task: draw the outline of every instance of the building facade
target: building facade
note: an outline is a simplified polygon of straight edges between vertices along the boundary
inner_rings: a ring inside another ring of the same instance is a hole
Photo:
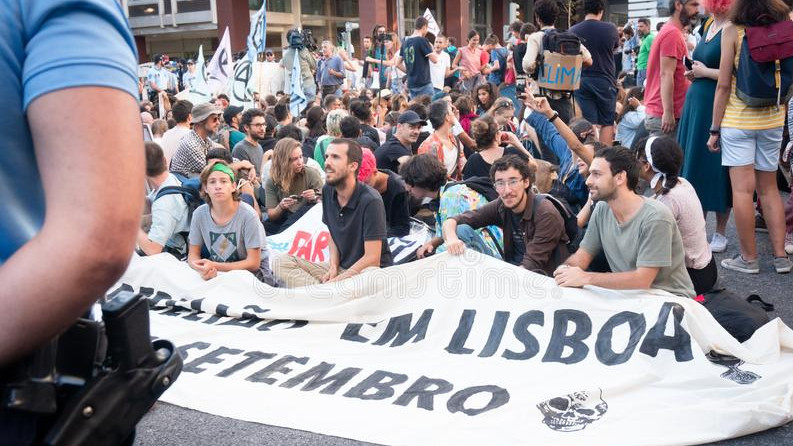
[[[267,26],[266,45],[279,56],[286,43],[286,31],[296,27],[310,29],[318,41],[328,39],[337,43],[343,31],[351,27],[351,41],[356,48],[360,47],[361,36],[370,34],[377,23],[400,36],[409,35],[412,31],[414,19],[429,9],[445,35],[455,37],[460,45],[464,44],[468,32],[475,28],[482,36],[492,32],[503,38],[511,20],[532,21],[533,0],[266,0]],[[229,28],[233,52],[244,51],[251,16],[260,6],[263,0],[120,0],[127,14],[138,47],[140,63],[149,62],[153,55],[161,52],[172,57],[195,57],[199,45],[203,45],[206,58],[213,53],[225,29]],[[608,0],[604,19],[619,24],[625,23],[629,18],[658,16],[657,4],[665,3],[665,0]],[[562,0],[564,12],[557,25],[564,28],[580,19],[584,16],[579,10],[582,0]]]

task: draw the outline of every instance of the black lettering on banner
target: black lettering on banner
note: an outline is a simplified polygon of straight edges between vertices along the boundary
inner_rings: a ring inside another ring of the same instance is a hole
[[[465,309],[460,318],[457,329],[455,331],[449,344],[445,349],[448,352],[452,354],[471,354],[474,349],[465,348],[464,346],[467,340],[474,322],[476,314],[476,310],[470,309]]]
[[[257,382],[261,382],[270,385],[274,384],[277,380],[276,378],[271,378],[270,375],[277,373],[287,374],[293,370],[285,366],[293,361],[300,364],[306,364],[310,358],[306,357],[297,357],[289,355],[284,355],[263,369],[253,374],[246,378],[246,381]]]
[[[163,301],[167,301],[172,299],[172,297],[168,294],[161,291],[157,291],[154,296],[149,298],[149,302],[150,306],[154,306]]]
[[[327,376],[330,371],[336,366],[322,361],[320,364],[282,383],[279,387],[286,388],[292,388],[302,383],[307,380],[310,380],[299,390],[304,391],[312,391],[323,386],[327,386],[319,393],[333,395],[359,373],[363,369],[357,368],[346,368],[331,376]]]
[[[494,355],[500,346],[506,326],[511,312],[501,311],[497,311],[494,316],[494,319],[488,339],[484,347],[477,357],[490,357]]]
[[[184,372],[193,373],[199,373],[204,372],[207,370],[198,366],[202,364],[218,364],[224,361],[220,356],[227,355],[237,355],[243,352],[245,350],[234,349],[223,347],[218,347],[218,348],[184,365],[183,370]]]
[[[192,310],[173,305],[173,306],[166,306],[167,310],[160,313],[160,314],[169,316],[174,317],[181,317],[184,313],[188,313],[192,312]]]
[[[196,322],[201,321],[202,317],[206,315],[206,314],[200,311],[196,311],[194,310],[189,314],[184,316],[183,319],[190,321],[194,321]]]
[[[176,348],[185,361],[188,357],[187,351],[194,348],[200,350],[204,350],[210,347],[212,344],[205,342],[198,341],[182,346]]]
[[[147,297],[151,297],[154,293],[154,289],[149,287],[140,287],[138,293]]]
[[[218,304],[215,309],[215,313],[220,316],[225,317],[229,317],[229,313],[228,312],[229,308],[227,305],[219,304]]]
[[[259,315],[248,312],[243,312],[239,318],[234,318],[218,325],[231,326],[238,326],[248,328],[252,327],[263,320]],[[248,305],[243,308],[247,310],[252,310],[260,314],[271,311],[268,309],[264,309],[255,305]]]
[[[126,291],[127,292],[134,292],[134,291],[133,287],[128,284],[124,283],[122,283],[118,288],[107,294],[107,300],[111,300],[115,298],[121,293]]]
[[[342,395],[349,398],[356,398],[364,400],[381,400],[389,398],[394,395],[394,386],[404,383],[408,379],[407,375],[378,370]],[[366,393],[373,389],[375,393]]]
[[[448,393],[453,389],[452,384],[445,380],[441,379],[433,379],[425,376],[421,376],[401,395],[394,401],[393,405],[406,406],[414,399],[417,399],[417,407],[423,409],[431,411],[434,409],[433,399],[437,395]]]
[[[520,315],[517,319],[513,328],[513,332],[517,340],[521,342],[524,346],[523,352],[515,352],[508,349],[503,352],[502,357],[511,360],[527,360],[532,358],[537,355],[540,349],[538,340],[529,332],[528,327],[534,325],[544,326],[544,312],[537,310],[532,310]]]
[[[509,401],[510,395],[506,389],[492,385],[486,385],[467,388],[457,392],[451,396],[447,403],[447,408],[450,413],[461,412],[469,416],[474,416],[501,407]],[[491,393],[490,401],[483,408],[466,408],[465,404],[468,399],[479,393]]]
[[[253,67],[250,62],[246,57],[237,61],[234,70],[234,77],[231,86],[231,94],[238,102],[248,102],[252,99],[247,92],[247,86],[249,80],[252,76]]]
[[[222,316],[215,314],[214,313],[211,317],[204,321],[203,322],[204,324],[208,324],[210,325],[215,323],[220,320]]]
[[[655,358],[658,353],[659,349],[663,349],[674,350],[676,362],[685,362],[693,359],[690,336],[681,324],[685,311],[683,307],[676,303],[669,302],[665,302],[660,310],[658,319],[656,323],[648,332],[640,348],[640,352]],[[671,311],[674,317],[673,329],[674,333],[673,336],[665,336],[665,330],[669,317]]]
[[[259,331],[270,331],[271,328],[278,325],[283,324],[290,322],[292,322],[292,320],[284,319],[275,319],[267,322],[257,327],[258,332]],[[292,328],[294,327],[289,327]]]
[[[646,321],[643,315],[638,313],[628,311],[624,311],[613,316],[603,325],[598,334],[595,346],[595,352],[598,359],[602,364],[610,366],[622,364],[628,361],[632,355],[646,329]],[[613,333],[615,328],[627,322],[630,329],[630,334],[627,345],[622,353],[618,353],[613,350]]]
[[[271,359],[277,355],[271,353],[267,353],[256,351],[250,351],[243,354],[248,358],[233,366],[218,373],[216,376],[221,377],[226,377],[230,376],[238,371],[248,367],[253,364],[261,360],[266,359]]]
[[[345,328],[340,338],[342,340],[350,341],[354,342],[365,343],[369,341],[369,339],[359,334],[363,324],[348,324]],[[373,327],[377,325],[376,323],[370,323],[366,324]]]
[[[557,362],[565,364],[574,364],[583,361],[589,353],[589,347],[582,341],[591,335],[592,331],[592,322],[583,311],[568,309],[554,311],[554,323],[550,341],[542,362]],[[565,346],[570,347],[573,351],[568,357],[562,357]],[[573,334],[567,335],[569,322],[573,322],[575,328]]]
[[[434,310],[426,308],[416,323],[411,329],[412,313],[390,318],[386,328],[379,339],[372,344],[377,345],[384,345],[393,339],[390,347],[395,347],[400,346],[412,339],[412,343],[417,343],[425,338],[428,326]]]

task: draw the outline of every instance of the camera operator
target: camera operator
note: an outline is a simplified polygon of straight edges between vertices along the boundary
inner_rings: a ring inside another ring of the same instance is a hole
[[[299,56],[303,92],[309,105],[315,100],[317,89],[314,79],[316,72],[317,65],[316,60],[312,54],[316,47],[310,32],[307,30],[302,33],[297,29],[292,29],[287,32],[287,37],[289,44],[284,50],[282,59],[279,64],[285,69],[284,84],[284,91],[286,95],[291,95],[292,83],[292,69],[294,65],[294,58]]]
[[[368,76],[366,87],[373,88],[375,75],[379,75],[377,87],[379,89],[385,88],[387,79],[385,71],[385,66],[390,66],[389,58],[386,51],[385,44],[386,40],[391,40],[391,36],[387,33],[385,25],[377,24],[374,28],[371,39],[371,46],[366,54],[365,61],[365,72]],[[368,72],[367,68],[371,69],[371,73]]]
[[[28,0],[23,8],[19,2],[0,0],[0,15],[5,26],[0,28],[0,39],[9,49],[10,62],[0,64],[0,95],[10,104],[5,138],[0,143],[5,159],[0,165],[0,198],[11,208],[0,217],[0,307],[0,394],[4,394],[12,366],[73,324],[123,274],[132,253],[143,204],[144,161],[143,144],[137,101],[137,52],[123,12],[112,0],[86,0],[66,8],[66,0]],[[0,407],[0,444],[31,444],[38,422],[45,420],[35,414],[6,408],[6,400]],[[73,140],[82,142],[79,150],[73,150]],[[55,48],[70,48],[67,52],[51,50]],[[35,65],[39,70],[22,70]]]

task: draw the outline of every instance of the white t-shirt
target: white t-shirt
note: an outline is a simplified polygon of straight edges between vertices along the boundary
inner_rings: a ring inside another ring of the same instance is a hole
[[[685,252],[685,267],[696,269],[704,269],[710,261],[712,256],[706,234],[706,225],[699,200],[696,191],[690,183],[683,178],[679,178],[679,183],[665,195],[658,195],[657,200],[668,207],[676,220],[682,239]]]
[[[151,208],[152,224],[147,236],[150,240],[163,246],[170,246],[177,249],[181,252],[186,252],[185,240],[177,234],[189,231],[189,220],[187,204],[181,194],[169,194],[155,200],[158,192],[166,186],[181,186],[181,182],[171,173],[159,188],[151,193],[148,198],[152,203]]]
[[[180,141],[184,136],[190,132],[190,128],[177,125],[166,131],[159,143],[166,158],[167,164],[169,166],[170,161],[177,149]]]
[[[436,89],[442,90],[444,86],[445,76],[446,71],[451,65],[449,53],[442,51],[439,53],[435,52],[438,57],[438,63],[433,63],[430,59],[430,64],[429,66],[432,86]]]

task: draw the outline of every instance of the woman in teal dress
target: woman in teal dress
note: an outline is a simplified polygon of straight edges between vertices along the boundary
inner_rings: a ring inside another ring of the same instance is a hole
[[[713,16],[703,25],[702,37],[693,54],[693,68],[685,74],[693,82],[688,90],[678,130],[678,142],[683,149],[685,154],[682,174],[694,187],[702,204],[706,219],[708,212],[715,212],[717,217],[716,231],[711,240],[710,245],[712,252],[722,252],[726,249],[727,241],[725,231],[731,206],[731,194],[728,169],[721,166],[721,153],[713,153],[708,150],[707,143],[712,117],[712,106],[714,99],[721,53],[721,30],[728,21],[728,13],[732,0],[705,0],[704,6]]]

